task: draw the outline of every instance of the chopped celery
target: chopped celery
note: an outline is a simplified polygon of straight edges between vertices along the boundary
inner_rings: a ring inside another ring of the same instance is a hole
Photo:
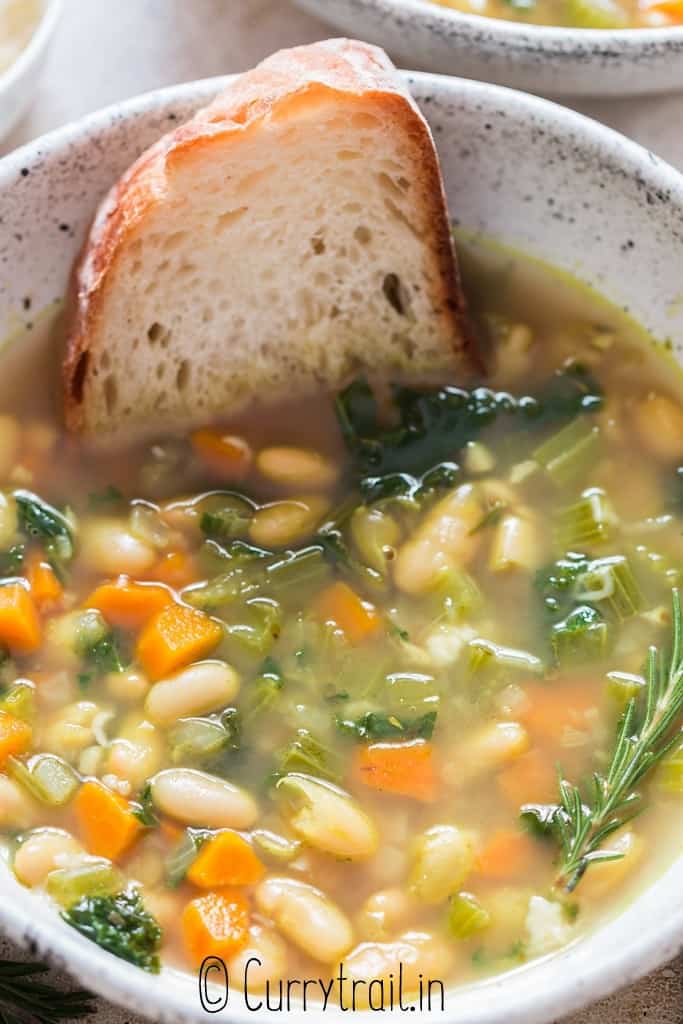
[[[279,767],[276,773],[278,778],[291,773],[301,773],[335,782],[339,782],[342,776],[343,770],[340,758],[332,751],[324,746],[305,729],[299,729],[295,737],[290,743],[280,754]]]
[[[4,695],[0,701],[0,710],[10,713],[25,721],[32,721],[35,711],[35,687],[28,681],[17,681]]]
[[[658,786],[667,792],[676,795],[683,796],[683,739],[680,739],[665,756],[658,769],[656,777]]]
[[[301,848],[301,842],[264,829],[257,829],[251,833],[251,838],[259,853],[277,863],[289,863],[297,856]]]
[[[243,577],[233,572],[222,573],[203,583],[196,585],[192,585],[183,591],[183,600],[194,607],[203,610],[213,610],[233,602],[238,598],[244,595],[245,587],[245,582]]]
[[[287,554],[268,566],[265,571],[266,586],[274,589],[276,593],[288,590],[312,585],[316,586],[326,581],[330,575],[330,568],[322,545],[316,544]]]
[[[258,676],[251,684],[244,698],[244,716],[246,720],[258,715],[271,708],[283,687],[284,683],[284,678],[278,664],[269,657],[264,660]]]
[[[200,529],[204,535],[213,539],[221,541],[244,537],[248,532],[250,523],[254,513],[254,505],[242,496],[234,493],[227,492],[209,495],[201,504]]]
[[[596,459],[600,438],[600,429],[583,418],[577,418],[548,439],[533,452],[533,459],[541,466],[556,485],[563,487],[571,483],[581,476]]]
[[[59,868],[50,872],[47,877],[46,888],[49,895],[64,907],[69,908],[84,897],[91,897],[111,895],[121,890],[125,884],[121,872],[108,860],[101,858],[87,858],[70,867]]]
[[[33,796],[43,804],[54,807],[64,806],[74,795],[81,781],[73,768],[60,758],[51,754],[39,754],[25,762],[14,756],[9,757],[7,766],[9,774]]]
[[[226,625],[226,636],[239,642],[239,644],[249,652],[261,655],[267,654],[275,640],[279,637],[281,628],[281,607],[276,601],[262,597],[248,598],[243,607],[246,621]]]
[[[562,667],[573,664],[600,659],[607,653],[610,640],[609,627],[598,611],[589,605],[579,605],[562,621],[554,625],[551,640],[553,652],[557,663]]]
[[[383,575],[387,572],[388,563],[395,551],[395,545],[400,541],[401,531],[399,524],[391,515],[378,507],[359,506],[354,512],[351,518],[350,530],[354,544],[364,562],[371,568]]]
[[[150,502],[136,499],[132,504],[129,520],[131,533],[143,542],[155,548],[162,549],[168,545],[169,529],[162,518],[158,506]]]
[[[87,658],[91,651],[109,635],[110,627],[101,613],[95,609],[87,609],[77,615],[75,622],[75,636],[74,645],[76,653],[83,657]]]
[[[168,855],[165,862],[165,868],[166,884],[171,888],[177,888],[182,882],[195,859],[202,845],[210,836],[210,832],[194,829],[186,829],[184,834]]]
[[[630,564],[625,556],[612,556],[590,562],[586,569],[577,578],[574,589],[574,595],[578,602],[595,603],[605,607],[617,620],[623,621],[637,613],[641,606],[641,595]]]
[[[458,620],[479,610],[482,604],[482,595],[475,581],[466,571],[456,568],[451,568],[440,574],[433,593],[438,605],[438,609],[449,621]]]
[[[474,895],[467,892],[460,892],[450,897],[447,918],[447,926],[450,933],[455,939],[465,939],[487,928],[491,922],[490,914],[483,908]]]
[[[367,741],[374,741],[386,739],[413,739],[417,738],[430,739],[437,719],[437,711],[432,711],[416,718],[408,719],[395,715],[377,712],[368,712],[356,720],[348,719],[337,716],[336,721],[337,726],[341,732],[358,740]]]
[[[468,645],[470,668],[474,674],[492,668],[530,673],[538,675],[543,674],[545,667],[543,661],[538,657],[527,651],[506,647],[481,638],[475,638]]]
[[[181,718],[169,734],[170,755],[173,764],[204,764],[217,756],[229,745],[230,735],[220,722],[204,718]]]
[[[601,29],[621,29],[628,28],[628,22],[625,16],[618,6],[610,0],[567,0],[566,7],[566,14],[567,22],[571,27]]]
[[[49,560],[54,564],[61,566],[72,558],[74,551],[74,537],[72,524],[66,516],[34,493],[26,490],[15,490],[13,494],[19,515],[19,526],[26,536],[39,539]]]
[[[395,710],[399,713],[406,712],[416,714],[422,711],[438,711],[440,700],[440,692],[433,676],[416,672],[396,672],[388,675],[381,690],[381,701],[386,703],[391,711]]]
[[[604,491],[598,488],[591,488],[583,493],[580,500],[559,513],[556,522],[557,539],[563,549],[573,549],[603,543],[610,538],[617,523],[617,517]]]
[[[645,679],[641,676],[635,675],[630,673],[615,671],[607,673],[608,682],[607,687],[608,695],[620,706],[625,708],[631,699],[637,699],[641,694],[645,692]]]

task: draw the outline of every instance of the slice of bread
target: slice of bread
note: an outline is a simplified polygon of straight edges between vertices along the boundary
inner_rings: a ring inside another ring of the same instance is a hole
[[[461,376],[467,372],[471,348],[437,155],[428,126],[383,51],[356,41],[331,40],[274,54],[255,69],[234,79],[217,99],[142,155],[107,196],[97,213],[76,272],[64,372],[65,415],[69,430],[103,442],[142,438],[226,418],[253,400],[276,401],[323,388],[334,389],[359,370],[405,377],[450,371]]]

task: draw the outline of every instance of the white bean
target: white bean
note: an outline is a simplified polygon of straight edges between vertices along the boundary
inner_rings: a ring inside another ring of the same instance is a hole
[[[80,537],[81,561],[90,571],[108,575],[129,574],[134,576],[144,572],[151,568],[157,558],[157,552],[151,545],[141,540],[131,532],[125,520],[112,517],[98,517],[84,523]]]
[[[0,828],[23,830],[33,824],[39,812],[38,807],[24,789],[4,774],[0,774]]]
[[[14,417],[9,415],[0,415],[0,480],[5,480],[9,475],[16,461],[19,451],[21,436],[19,425]]]
[[[634,424],[636,432],[643,446],[658,459],[669,461],[683,456],[683,409],[679,403],[664,395],[652,394],[637,403],[634,412]]]
[[[146,713],[152,721],[160,725],[169,725],[181,717],[195,715],[223,708],[236,696],[239,688],[239,676],[229,665],[219,660],[204,660],[196,663],[168,678],[155,683],[149,691],[145,704]]]
[[[16,852],[13,865],[16,876],[23,884],[32,887],[42,885],[50,872],[58,868],[68,866],[73,859],[81,857],[84,851],[80,843],[66,831],[54,829],[44,829],[30,835],[19,847]]]
[[[471,484],[463,484],[448,494],[435,505],[423,520],[411,538],[402,545],[397,554],[394,564],[394,580],[399,589],[408,594],[415,595],[425,593],[437,584],[441,575],[460,566],[464,566],[475,556],[481,541],[481,532],[472,532],[481,520],[483,510],[476,488]]]
[[[406,995],[418,989],[421,976],[425,979],[441,979],[447,977],[453,966],[454,955],[451,948],[431,934],[424,932],[406,932],[393,942],[364,942],[349,952],[343,962],[345,981],[350,991],[343,994],[349,998],[354,981],[363,981],[367,983],[376,978],[387,980],[391,974],[396,979],[401,972]],[[368,989],[366,985],[355,988],[358,997],[367,998]]]
[[[457,759],[443,765],[443,777],[446,782],[455,786],[460,786],[501,767],[508,762],[520,756],[528,750],[530,742],[527,731],[520,723],[513,721],[502,721],[483,726],[469,739],[465,741],[458,752]]]
[[[161,770],[151,781],[153,801],[161,811],[171,817],[189,825],[210,828],[232,828],[241,829],[250,828],[258,818],[259,809],[251,795],[230,782],[195,769],[183,768]]]
[[[129,781],[133,788],[137,788],[159,769],[163,756],[163,743],[158,731],[152,723],[136,716],[122,726],[118,737],[110,745],[107,764],[107,770],[119,778]]]
[[[255,892],[255,900],[259,909],[273,921],[284,935],[313,959],[325,963],[333,963],[345,954],[353,943],[353,930],[350,922],[344,913],[323,893],[312,886],[290,878],[272,877],[261,882]]]
[[[300,542],[306,539],[318,525],[329,508],[329,502],[318,494],[299,498],[275,502],[260,508],[255,514],[250,525],[250,538],[255,544],[265,547],[279,547]]]
[[[366,859],[375,853],[379,845],[379,833],[374,823],[350,795],[338,788],[305,775],[290,773],[282,778],[277,785],[278,794],[291,803],[292,809],[289,818],[290,825],[298,836],[316,848],[344,859]]]
[[[262,449],[256,458],[256,465],[261,475],[274,483],[287,487],[295,487],[313,490],[327,490],[334,486],[339,476],[339,470],[333,461],[315,450],[291,446],[273,446]]]
[[[403,889],[397,887],[379,890],[369,896],[363,905],[357,919],[357,926],[366,940],[383,941],[389,940],[390,934],[406,923],[408,918],[418,909],[418,905],[412,896]]]
[[[127,703],[136,703],[142,700],[148,692],[150,685],[146,676],[140,670],[129,668],[122,671],[109,673],[105,678],[105,685],[110,696],[117,700]]]
[[[51,752],[59,755],[70,761],[75,761],[86,747],[92,746],[96,742],[95,727],[95,720],[102,711],[100,706],[90,701],[80,701],[63,708],[45,728],[41,738],[42,745]]]
[[[249,937],[245,947],[228,961],[228,966],[231,976],[242,978],[249,991],[263,991],[267,983],[286,976],[288,966],[287,945],[273,929],[255,921],[249,928]]]
[[[429,904],[437,904],[444,901],[461,886],[474,867],[476,855],[476,837],[470,832],[451,825],[438,825],[429,829],[420,836],[415,844],[413,864],[410,877],[410,889],[420,901]]]

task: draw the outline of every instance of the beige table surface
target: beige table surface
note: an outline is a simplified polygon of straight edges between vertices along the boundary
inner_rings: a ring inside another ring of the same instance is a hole
[[[330,34],[323,24],[295,10],[287,0],[65,0],[65,11],[34,108],[0,149],[0,155],[42,133],[107,104],[167,84],[241,70],[248,67],[275,48],[311,41]],[[640,100],[583,101],[578,109],[621,130],[683,170],[683,95]],[[644,981],[576,1015],[564,1024],[683,1024],[683,957]],[[100,1002],[97,1020],[107,1024],[138,1024],[139,1018]],[[11,948],[0,943],[0,955],[13,955]]]

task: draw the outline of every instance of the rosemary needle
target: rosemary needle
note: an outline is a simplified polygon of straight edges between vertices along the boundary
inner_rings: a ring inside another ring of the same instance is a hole
[[[93,998],[89,993],[79,990],[64,992],[50,983],[37,980],[37,976],[45,974],[50,968],[44,964],[0,960],[0,1024],[55,1024],[60,1020],[85,1018],[95,1011]]]
[[[642,698],[630,700],[620,721],[614,749],[609,766],[604,773],[594,772],[591,799],[586,802],[578,786],[559,776],[559,804],[545,811],[543,825],[558,837],[562,848],[562,862],[556,885],[568,892],[573,891],[592,862],[621,859],[622,854],[602,848],[606,839],[634,817],[641,808],[642,797],[638,787],[642,780],[665,755],[679,737],[674,728],[683,714],[683,616],[679,591],[672,590],[672,636],[669,656],[654,646],[648,651],[645,692]]]

